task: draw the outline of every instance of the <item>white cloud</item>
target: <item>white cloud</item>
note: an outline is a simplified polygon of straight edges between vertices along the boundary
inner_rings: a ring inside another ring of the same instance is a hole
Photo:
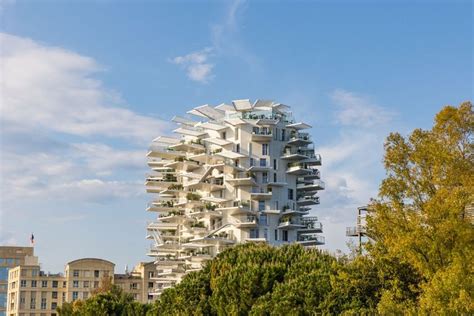
[[[199,51],[192,52],[186,55],[174,57],[171,62],[181,66],[186,70],[187,76],[190,80],[202,83],[207,83],[216,76],[212,73],[216,63],[209,61],[215,57],[226,56],[243,60],[249,67],[249,72],[261,71],[261,65],[256,56],[249,51],[239,35],[239,26],[238,21],[239,15],[244,11],[246,2],[242,0],[233,0],[227,7],[222,19],[211,27],[211,45]]]
[[[214,65],[208,62],[208,60],[213,50],[212,48],[205,48],[205,49],[182,56],[177,56],[171,61],[175,64],[180,65],[186,70],[188,78],[194,81],[202,83],[206,83],[213,78],[212,70]]]
[[[40,203],[44,205],[58,201],[64,201],[84,205],[91,203],[105,203],[112,198],[116,200],[144,195],[143,180],[146,167],[146,146],[161,132],[168,130],[167,123],[161,120],[144,116],[127,109],[125,103],[116,92],[108,89],[95,76],[102,68],[95,60],[61,48],[51,46],[28,39],[0,33],[1,59],[0,83],[2,87],[0,110],[0,150],[0,203],[1,215],[9,213],[9,221],[13,220],[10,216],[21,216],[19,211],[27,204]],[[70,216],[65,209],[65,217]]]
[[[143,116],[125,108],[125,103],[116,92],[105,89],[102,83],[93,76],[103,69],[92,59],[57,47],[47,46],[31,40],[7,34],[0,33],[2,74],[0,78],[2,89],[1,119],[3,124],[14,125],[18,128],[47,130],[81,136],[94,136],[99,135],[114,138],[126,139],[141,143],[147,143],[154,138],[159,130],[164,130],[168,123],[161,120]]]
[[[355,93],[340,89],[333,91],[330,96],[333,102],[337,105],[338,109],[336,112],[336,121],[343,125],[350,125],[357,126],[361,128],[366,127],[371,127],[388,123],[393,118],[394,114],[386,109],[373,103],[373,102],[369,97],[360,95]]]

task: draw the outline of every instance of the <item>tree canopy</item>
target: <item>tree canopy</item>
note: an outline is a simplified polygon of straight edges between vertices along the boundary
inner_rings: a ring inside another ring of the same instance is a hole
[[[471,103],[464,103],[457,107],[447,106],[437,114],[433,128],[429,130],[417,129],[405,137],[398,133],[391,133],[386,140],[384,162],[387,175],[380,187],[379,197],[369,205],[367,229],[370,240],[363,254],[353,257],[336,258],[317,249],[306,249],[296,244],[274,247],[264,244],[242,244],[224,251],[211,261],[200,271],[190,273],[176,286],[166,290],[152,306],[139,304],[115,287],[104,289],[87,300],[64,304],[59,310],[60,315],[287,315],[342,314],[346,315],[373,314],[427,314],[469,315],[474,313],[472,298],[474,292],[473,271],[474,236],[472,207],[474,203],[474,169],[473,140],[474,118]]]

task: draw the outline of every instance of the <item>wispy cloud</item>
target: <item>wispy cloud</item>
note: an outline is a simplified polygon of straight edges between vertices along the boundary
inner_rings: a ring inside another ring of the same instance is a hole
[[[116,92],[106,89],[100,81],[93,76],[103,69],[95,60],[57,47],[48,46],[20,37],[0,33],[0,42],[3,48],[0,52],[0,57],[2,61],[2,75],[0,79],[3,100],[1,108],[2,116],[2,124],[6,124],[27,130],[36,129],[47,130],[81,136],[104,136],[112,138],[126,139],[141,143],[148,143],[155,135],[156,131],[161,129],[167,125],[164,121],[140,115],[126,108],[126,104]]]
[[[202,83],[208,83],[213,77],[212,70],[214,65],[208,62],[210,56],[211,56],[213,49],[209,47],[199,51],[190,53],[186,55],[182,56],[178,56],[172,59],[173,64],[181,65],[186,71],[188,78],[194,81]]]
[[[230,2],[222,19],[216,23],[212,25],[210,34],[211,45],[201,50],[192,52],[184,55],[175,57],[171,59],[172,63],[182,66],[186,71],[187,77],[191,80],[201,83],[209,83],[215,76],[213,73],[216,63],[216,58],[224,56],[241,59],[250,66],[251,71],[261,70],[260,64],[255,55],[248,50],[240,37],[239,30],[239,20],[246,7],[246,2],[242,0],[234,0],[236,1]]]
[[[335,114],[337,122],[343,125],[350,125],[362,127],[372,127],[378,125],[386,124],[388,122],[394,117],[394,113],[374,103],[370,97],[361,95],[356,93],[340,89],[336,89],[330,95],[331,99],[338,108]]]
[[[105,203],[111,200],[128,199],[144,195],[143,179],[146,168],[145,157],[147,144],[159,133],[168,130],[168,123],[156,118],[151,118],[132,111],[118,93],[105,87],[96,75],[104,68],[93,59],[76,53],[21,37],[0,33],[2,71],[0,81],[2,88],[2,100],[0,106],[0,150],[0,231],[6,231],[5,223],[13,221],[16,216],[20,216],[25,204],[70,202],[77,206],[86,207],[91,203]],[[64,221],[78,220],[83,214],[71,214],[64,210]],[[13,240],[12,238],[3,236],[3,240]]]

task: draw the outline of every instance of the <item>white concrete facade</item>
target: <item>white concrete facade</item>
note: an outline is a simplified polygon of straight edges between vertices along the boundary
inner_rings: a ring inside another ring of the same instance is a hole
[[[162,291],[180,281],[183,275],[190,271],[200,269],[203,262],[210,259],[227,247],[244,242],[264,242],[274,245],[296,242],[307,246],[324,245],[324,238],[317,233],[322,233],[322,226],[315,216],[307,216],[312,205],[319,204],[318,190],[325,189],[317,167],[321,165],[321,156],[315,153],[311,137],[305,130],[312,128],[308,124],[295,122],[288,106],[268,101],[234,100],[231,105],[223,104],[216,107],[206,105],[195,108],[188,112],[196,118],[176,117],[172,120],[179,126],[174,131],[178,136],[156,138],[150,147],[148,164],[152,170],[145,182],[147,191],[154,196],[147,209],[158,214],[157,220],[148,224],[148,238],[155,240],[149,254],[156,259],[157,275],[154,279],[157,284],[155,295],[159,295]]]

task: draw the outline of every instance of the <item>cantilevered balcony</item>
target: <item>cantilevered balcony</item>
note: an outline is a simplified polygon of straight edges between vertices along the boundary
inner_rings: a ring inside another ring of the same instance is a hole
[[[356,237],[360,235],[364,235],[366,232],[366,227],[363,225],[356,225],[358,226],[347,227],[346,230],[346,236],[351,237]]]
[[[303,191],[303,192],[307,191],[311,191],[324,190],[325,186],[325,184],[323,181],[319,180],[310,180],[306,181],[302,181],[304,182],[302,183],[297,184],[296,189],[299,191]]]
[[[148,177],[146,180],[145,184],[147,192],[152,193],[158,193],[166,189],[170,186],[172,185],[176,185],[178,182],[176,178],[174,177],[165,177],[161,178],[153,177]]]
[[[308,148],[307,150],[297,149],[286,148],[280,158],[284,160],[295,161],[297,161],[306,159],[310,158],[308,156]]]
[[[255,186],[258,184],[254,181],[256,180],[252,177],[247,177],[243,178],[231,178],[226,179],[226,183],[227,182],[235,187],[242,186]]]
[[[270,191],[264,190],[262,187],[261,189],[253,188],[250,195],[251,195],[251,199],[256,200],[267,200],[271,199],[272,195],[272,192]]]
[[[324,236],[318,235],[314,233],[308,234],[304,233],[306,234],[302,234],[298,235],[297,240],[297,242],[301,244],[306,246],[317,245],[323,245],[325,244],[325,240]]]
[[[319,201],[319,197],[317,196],[302,196],[297,199],[297,205],[299,206],[303,206],[316,205],[320,203]]]
[[[306,164],[295,162],[291,163],[288,163],[288,167],[286,172],[287,174],[296,175],[300,175],[302,176],[308,174],[312,172],[312,169],[308,166]]]
[[[258,226],[257,217],[255,216],[250,215],[248,216],[242,216],[236,219],[235,226],[238,228],[254,228]]]
[[[289,138],[288,143],[289,145],[298,146],[302,146],[307,145],[312,143],[310,135],[307,133],[292,133]]]
[[[310,168],[311,172],[304,175],[303,174],[304,180],[306,180],[320,179],[320,171],[317,169],[311,169]]]
[[[169,148],[173,150],[178,151],[185,152],[200,153],[205,151],[205,147],[201,144],[201,140],[199,139],[195,141],[185,141],[183,140],[176,144],[170,145]]]
[[[299,230],[299,232],[304,233],[320,233],[324,230],[323,229],[322,223],[318,221],[317,217],[302,217],[300,220],[302,226]]]
[[[303,227],[303,225],[293,218],[286,218],[288,219],[284,219],[280,220],[279,224],[277,228],[280,229],[297,229]]]
[[[251,140],[255,142],[270,142],[272,139],[272,132],[271,130],[263,129],[254,129],[251,136]]]
[[[155,146],[151,146],[147,156],[151,158],[156,158],[169,159],[171,160],[177,157],[183,157],[187,154],[184,152],[175,150],[163,147]]]

